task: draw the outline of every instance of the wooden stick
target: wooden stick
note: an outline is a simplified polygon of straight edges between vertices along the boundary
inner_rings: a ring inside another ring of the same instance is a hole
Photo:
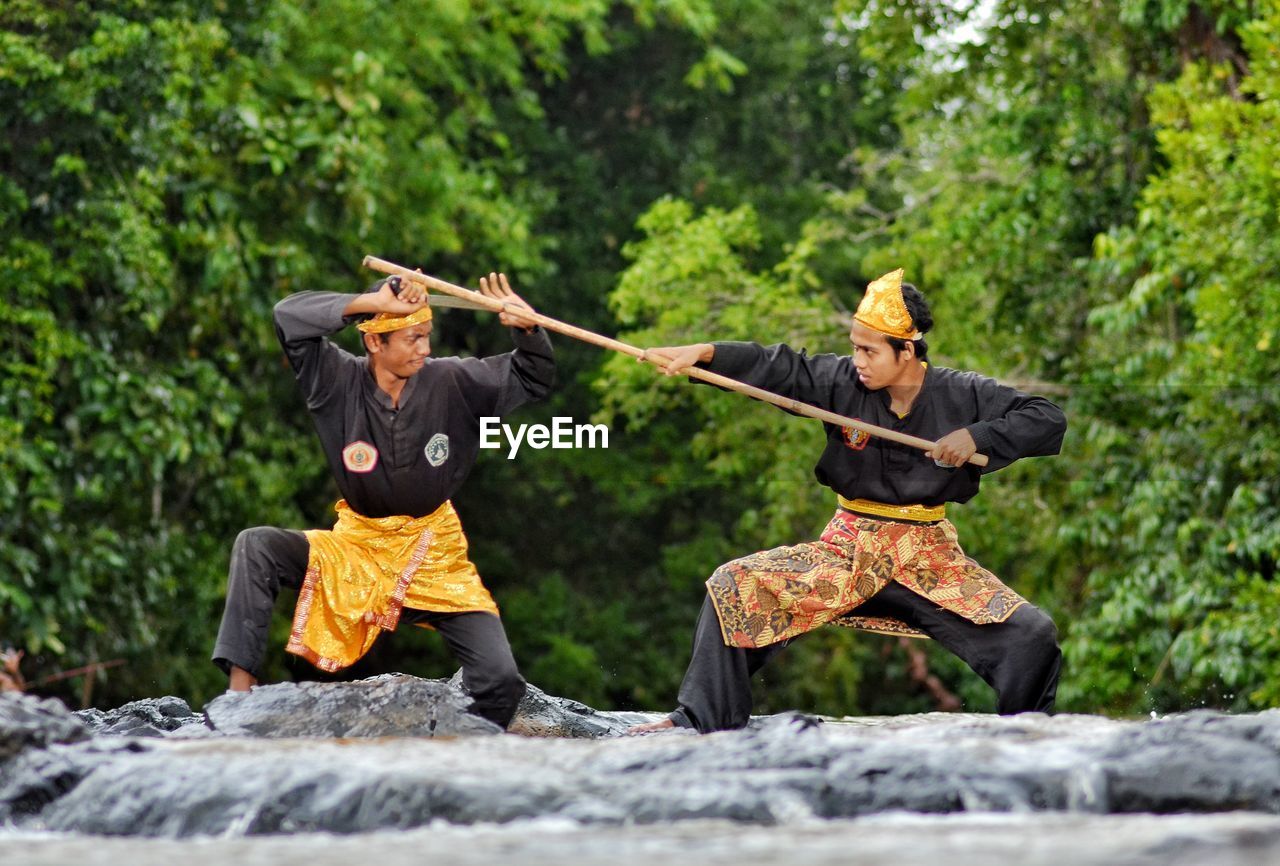
[[[373,270],[415,281],[431,289],[471,301],[476,305],[497,313],[506,312],[523,316],[552,331],[604,348],[619,352],[661,367],[669,358],[543,315],[496,300],[482,294],[372,256],[366,256],[362,265]],[[743,394],[798,414],[840,426],[852,428],[880,438],[928,451],[937,447],[935,442],[874,425],[791,399],[698,367],[689,367],[680,373]],[[967,462],[986,467],[989,458],[976,452]]]
[[[103,662],[95,662],[73,669],[61,671],[43,678],[31,684],[37,687],[89,673],[95,674],[99,671],[124,664],[125,659],[116,659]]]

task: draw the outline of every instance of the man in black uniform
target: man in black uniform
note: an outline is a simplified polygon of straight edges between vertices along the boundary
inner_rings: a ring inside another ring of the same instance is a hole
[[[974,373],[928,365],[924,334],[933,324],[925,299],[897,270],[871,283],[854,316],[849,336],[853,354],[808,356],[785,345],[720,342],[648,350],[669,360],[664,369],[670,376],[694,365],[839,414],[937,443],[930,453],[828,423],[826,447],[814,471],[818,481],[836,493],[838,508],[819,540],[755,553],[719,567],[707,582],[708,594],[695,632],[693,656],[678,694],[679,707],[665,720],[632,729],[644,732],[679,726],[704,732],[744,727],[751,709],[750,677],[791,640],[827,623],[890,634],[932,638],[960,657],[996,690],[999,712],[1048,711],[1054,702],[1061,657],[1052,620],[963,553],[945,510],[945,502],[966,502],[978,492],[981,475],[1005,467],[1018,458],[1058,453],[1067,425],[1056,405]],[[991,462],[982,470],[966,461],[981,450]]]
[[[300,531],[260,527],[241,532],[232,551],[226,608],[212,658],[229,676],[231,690],[246,690],[258,682],[274,600],[282,586],[300,589],[288,649],[328,672],[346,667],[365,653],[381,631],[393,630],[401,619],[437,629],[462,665],[464,685],[474,698],[473,712],[506,727],[525,690],[494,603],[468,558],[466,537],[449,500],[465,481],[478,454],[480,417],[502,415],[549,392],[554,376],[552,349],[546,333],[517,311],[532,309],[512,291],[505,276],[493,274],[481,279],[481,292],[509,305],[499,320],[511,327],[515,351],[487,358],[430,358],[431,310],[426,293],[417,283],[392,276],[360,295],[304,291],[286,298],[275,307],[275,324],[343,498],[336,506],[339,518],[333,530]],[[367,356],[354,357],[327,338],[357,320]]]

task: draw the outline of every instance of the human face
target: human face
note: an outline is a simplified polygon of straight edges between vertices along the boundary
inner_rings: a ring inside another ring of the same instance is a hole
[[[421,370],[431,352],[430,338],[433,328],[432,321],[391,332],[385,344],[379,335],[367,335],[366,344],[372,360],[376,367],[398,378],[407,379]]]
[[[849,337],[853,350],[853,359],[859,379],[868,390],[878,390],[902,382],[916,362],[914,348],[909,342],[902,353],[896,352],[883,334],[854,321],[851,326]]]

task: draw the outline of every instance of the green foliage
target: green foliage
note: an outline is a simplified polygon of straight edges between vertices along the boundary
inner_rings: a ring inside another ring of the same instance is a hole
[[[1056,616],[1068,651],[1061,706],[1126,714],[1204,704],[1244,709],[1280,702],[1278,459],[1277,118],[1280,24],[1270,4],[1146,0],[956,3],[913,0],[556,2],[192,0],[10,0],[0,17],[0,495],[0,642],[26,648],[28,678],[121,657],[90,698],[102,705],[169,691],[198,701],[221,687],[206,657],[220,615],[227,554],[237,531],[251,525],[324,526],[335,492],[269,325],[271,304],[302,287],[353,291],[372,277],[356,268],[366,252],[413,263],[460,283],[499,265],[540,309],[645,346],[735,338],[841,352],[848,313],[868,278],[901,265],[934,305],[931,357],[1046,392],[1064,403],[1072,424],[1063,457],[1020,464],[987,480],[984,495],[954,513],[968,552]],[[714,390],[663,379],[635,361],[559,340],[561,390],[519,420],[596,416],[613,428],[609,451],[485,456],[457,503],[528,677],[546,689],[603,706],[667,707],[678,685],[705,578],[720,561],[817,534],[832,504],[810,475],[822,441],[819,425]],[[930,710],[898,643],[833,629],[801,640],[765,672],[760,706],[841,713]],[[379,648],[369,664],[441,676],[452,663],[433,634],[415,631]],[[450,312],[439,321],[444,351],[501,352],[509,343],[493,322]],[[990,692],[958,662],[930,646],[929,667],[972,708],[990,708]]]
[[[9,502],[0,534],[0,638],[27,650],[30,679],[99,659],[124,658],[98,699],[107,703],[155,690],[204,695],[217,688],[217,673],[204,659],[219,617],[227,551],[237,531],[256,523],[303,526],[324,522],[334,494],[270,329],[270,307],[280,296],[300,288],[355,289],[359,259],[368,251],[430,263],[446,278],[488,270],[496,259],[515,272],[544,269],[544,245],[529,229],[549,198],[504,129],[541,116],[536,87],[563,74],[570,42],[602,51],[609,24],[607,4],[333,3],[319,9],[283,2],[8,3],[0,16],[0,115],[8,134],[0,147],[0,316],[7,351],[0,372],[0,483]],[[710,26],[700,3],[635,4],[635,15],[697,30]],[[454,339],[475,344],[479,336],[460,331]]]
[[[1241,709],[1275,705],[1280,657],[1276,627],[1280,606],[1274,583],[1280,552],[1280,472],[1273,424],[1280,406],[1280,365],[1270,348],[1280,328],[1280,281],[1276,213],[1280,192],[1274,168],[1280,153],[1280,112],[1275,99],[1280,72],[1275,53],[1280,17],[1273,15],[1243,30],[1251,72],[1239,85],[1249,98],[1231,96],[1229,70],[1206,64],[1190,65],[1176,82],[1158,88],[1151,99],[1160,145],[1168,164],[1143,190],[1136,222],[1099,239],[1096,281],[1100,287],[1128,287],[1091,316],[1097,335],[1081,358],[1080,373],[1104,394],[1120,394],[1139,411],[1108,416],[1118,435],[1142,446],[1108,450],[1104,458],[1119,469],[1100,488],[1117,523],[1109,558],[1089,576],[1089,597],[1071,646],[1085,663],[1074,701],[1101,700],[1123,709],[1171,709],[1198,703]],[[1104,644],[1130,643],[1127,657],[1091,652]]]
[[[893,130],[883,122],[887,97],[869,95],[866,67],[853,46],[858,36],[834,20],[820,4],[741,2],[716,4],[718,22],[710,43],[746,66],[727,93],[718,83],[690,89],[686,73],[709,54],[700,37],[666,28],[618,31],[607,57],[579,56],[569,77],[544,98],[549,127],[528,156],[534,170],[556,181],[557,206],[541,224],[557,241],[548,254],[555,279],[539,282],[535,302],[569,320],[610,333],[618,328],[617,311],[606,303],[626,262],[620,252],[652,246],[654,273],[666,273],[660,259],[665,241],[695,222],[710,244],[726,233],[713,273],[693,242],[681,246],[687,299],[695,305],[707,278],[731,301],[736,278],[749,279],[756,294],[751,302],[725,311],[734,333],[751,334],[747,318],[778,315],[767,296],[780,290],[806,295],[785,335],[823,333],[802,323],[802,313],[840,257],[814,260],[810,239],[792,256],[782,250],[815,207],[851,177],[844,155],[855,141],[882,143]],[[716,565],[755,546],[738,531],[738,524],[767,525],[772,538],[811,532],[825,509],[806,486],[804,498],[786,502],[776,494],[801,488],[811,469],[786,442],[822,436],[816,427],[787,426],[773,411],[759,406],[744,419],[741,403],[705,389],[698,397],[720,407],[720,433],[695,438],[699,414],[678,412],[692,398],[674,382],[651,392],[652,371],[626,359],[607,360],[597,350],[560,342],[557,350],[563,389],[546,413],[608,418],[614,435],[608,452],[556,452],[521,464],[519,476],[495,473],[492,465],[478,469],[460,500],[464,521],[485,544],[476,547],[486,577],[520,560],[523,573],[555,570],[590,609],[625,608],[628,621],[645,623],[645,640],[631,640],[624,629],[594,635],[589,617],[570,619],[559,636],[592,646],[604,670],[620,672],[610,680],[612,701],[622,706],[663,707],[670,703],[683,673],[691,627],[704,594],[702,583]],[[491,502],[529,495],[527,513],[538,514],[537,544],[531,546],[490,515]],[[636,229],[637,218],[664,195],[715,207],[719,216],[702,223],[678,205],[662,218],[670,225]],[[627,379],[616,406],[604,392],[583,387],[604,363]],[[518,658],[536,658],[546,639],[512,627]],[[642,279],[635,279],[632,316],[649,316]],[[785,433],[782,446],[753,454],[742,442],[771,443],[777,430]],[[686,314],[681,327],[707,335],[713,325]],[[780,258],[795,273],[775,275],[767,264]],[[648,341],[628,320],[622,336]],[[776,479],[783,483],[764,500],[759,492]],[[785,474],[766,462],[781,453]],[[653,405],[642,416],[629,410],[642,402]],[[538,680],[553,691],[561,680]],[[570,679],[567,694],[581,687]]]
[[[208,329],[225,340],[225,328],[207,299],[189,306],[180,295],[170,182],[204,147],[195,79],[210,74],[226,44],[217,26],[184,16],[184,7],[140,21],[78,3],[55,8],[17,3],[7,9],[0,102],[9,136],[1,147],[4,240],[0,250],[0,281],[7,288],[0,309],[6,340],[0,402],[6,420],[0,470],[7,507],[0,539],[0,568],[5,572],[3,638],[35,654],[36,675],[59,668],[128,654],[130,682],[186,690],[201,678],[164,661],[176,646],[189,653],[191,622],[211,618],[219,601],[216,584],[198,579],[210,550],[207,527],[221,528],[216,500],[196,512],[191,503],[219,471],[243,406],[227,376],[239,360],[196,336]]]
[[[795,236],[790,259],[807,263],[845,261],[870,276],[900,264],[928,292],[938,324],[930,342],[939,361],[979,369],[1064,399],[1073,422],[1064,457],[1017,467],[987,481],[989,493],[955,513],[969,552],[1054,613],[1068,639],[1064,707],[1127,713],[1209,704],[1237,708],[1268,706],[1277,674],[1274,580],[1276,553],[1274,416],[1275,230],[1274,27],[1261,21],[1236,34],[1245,7],[1211,7],[1217,28],[1205,37],[1199,9],[1124,5],[1125,18],[1091,15],[1081,4],[996,4],[987,23],[945,4],[856,2],[841,5],[859,30],[863,56],[912,85],[895,103],[901,146],[855,151],[870,176],[888,172],[893,186],[831,193]],[[715,298],[721,281],[739,281],[746,299],[763,278],[724,254],[735,243],[750,247],[719,211],[694,220],[668,203],[657,206],[640,225],[659,230],[625,274],[614,297],[622,319],[637,318],[636,340],[668,341],[742,336]],[[606,365],[606,403],[633,421],[683,407],[613,361]],[[825,707],[842,686],[835,677],[798,687],[785,674],[815,675],[808,658],[783,658],[782,684],[769,689]],[[725,441],[708,469],[748,465],[754,455],[794,466],[797,453],[760,444],[779,441],[777,431],[738,447]],[[767,514],[803,496],[801,473],[781,473],[749,500]],[[1238,66],[1189,65],[1175,84],[1178,56],[1227,57],[1241,34],[1252,75],[1239,79]],[[801,346],[833,325],[782,337],[758,311],[749,319],[752,338]],[[934,656],[945,681],[975,706],[984,699],[971,677]],[[777,524],[752,525],[749,514],[738,528],[754,548],[776,543]],[[838,637],[793,648],[835,664]],[[698,410],[691,437],[710,437],[710,400]],[[955,36],[964,24],[979,26],[969,42]],[[831,292],[829,313],[848,308]],[[692,338],[687,323],[705,324],[705,333]]]
[[[624,332],[620,338],[638,345],[658,346],[700,341],[709,333],[723,339],[761,338],[769,342],[804,343],[805,336],[830,331],[824,296],[805,285],[804,270],[794,265],[762,273],[751,273],[742,258],[760,243],[754,210],[745,205],[727,213],[713,208],[696,220],[688,203],[668,200],[657,203],[638,223],[647,236],[624,250],[633,261],[612,297],[620,322],[648,322],[647,328]],[[628,425],[675,424],[688,446],[671,453],[662,469],[662,485],[684,492],[710,482],[734,492],[744,507],[739,524],[761,530],[779,542],[798,531],[809,531],[825,509],[813,503],[808,451],[823,440],[819,425],[802,428],[771,408],[743,407],[742,398],[664,380],[627,356],[618,355],[606,360],[598,386],[602,406],[600,419],[610,424],[625,416]],[[839,333],[830,333],[828,343],[835,344]],[[761,331],[762,322],[771,330],[767,338]]]

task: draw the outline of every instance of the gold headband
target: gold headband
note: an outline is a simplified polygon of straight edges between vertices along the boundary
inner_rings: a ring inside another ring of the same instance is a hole
[[[356,326],[362,333],[387,333],[431,321],[432,317],[431,305],[427,304],[420,309],[406,316],[388,313],[379,313],[371,319],[360,323]]]
[[[924,336],[916,328],[904,300],[902,289],[903,269],[897,269],[882,276],[870,283],[854,315],[854,320],[889,337],[906,340],[916,340]]]

